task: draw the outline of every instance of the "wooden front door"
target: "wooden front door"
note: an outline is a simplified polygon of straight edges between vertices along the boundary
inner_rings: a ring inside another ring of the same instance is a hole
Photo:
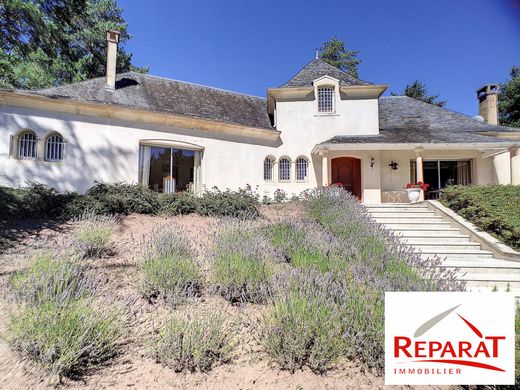
[[[359,199],[361,199],[361,165],[359,159],[348,157],[343,157],[339,158],[331,159],[331,173],[332,183],[341,183],[344,189],[350,192]]]

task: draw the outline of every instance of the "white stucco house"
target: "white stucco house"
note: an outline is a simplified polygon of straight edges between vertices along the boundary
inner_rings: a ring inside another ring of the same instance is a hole
[[[318,186],[339,183],[366,203],[405,201],[402,190],[408,182],[424,181],[432,186],[429,196],[449,184],[520,184],[520,129],[497,126],[497,87],[491,84],[478,90],[481,120],[406,97],[381,97],[388,85],[374,84],[357,79],[319,59],[314,59],[282,86],[268,89],[266,99],[209,87],[132,72],[115,75],[115,61],[118,33],[108,31],[107,77],[38,91],[0,90],[0,185],[19,187],[30,181],[44,183],[61,191],[70,190],[85,191],[97,181],[138,183],[163,192],[191,190],[197,193],[211,187],[236,189],[248,184],[270,194],[279,188],[290,194]]]

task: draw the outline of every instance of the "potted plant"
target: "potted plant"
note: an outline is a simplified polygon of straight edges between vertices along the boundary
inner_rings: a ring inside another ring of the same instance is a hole
[[[430,185],[422,182],[417,182],[417,184],[409,183],[405,186],[410,203],[414,203],[418,202],[420,198],[421,192],[426,192],[428,189]]]

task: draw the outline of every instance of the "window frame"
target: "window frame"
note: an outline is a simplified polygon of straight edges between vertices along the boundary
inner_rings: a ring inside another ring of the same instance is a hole
[[[38,160],[38,138],[35,132],[31,130],[24,130],[17,135],[16,140],[16,158],[23,160]],[[30,151],[31,155],[27,155],[27,151]],[[30,139],[25,139],[29,136],[33,138]],[[24,151],[22,154],[22,147]]]
[[[291,181],[291,168],[292,162],[290,158],[286,156],[284,156],[279,159],[278,164],[278,181],[282,183],[290,183]],[[287,179],[284,179],[285,176],[281,174],[283,173],[287,173]],[[287,169],[285,169],[285,163],[287,163]],[[281,170],[284,169],[284,171]]]
[[[267,156],[264,158],[263,165],[263,178],[265,182],[269,183],[273,183],[274,181],[274,171],[275,159],[271,156]],[[265,176],[269,176],[268,178]],[[268,175],[265,174],[268,173]]]
[[[62,162],[65,157],[65,140],[60,133],[54,132],[46,137],[44,145],[44,161],[49,162]],[[51,152],[61,155],[61,158],[55,158],[49,157],[49,142],[53,142],[54,147]],[[60,138],[60,141],[52,141],[56,138]]]
[[[296,170],[295,175],[296,182],[301,183],[307,182],[308,180],[309,160],[307,157],[303,156],[299,156],[295,161],[295,166]],[[303,163],[304,170],[304,174],[303,179],[299,177],[301,165],[302,161],[304,164]]]
[[[336,98],[335,94],[336,87],[332,85],[321,85],[317,87],[317,110],[319,114],[334,114],[336,106],[335,102]],[[323,109],[323,106],[325,106],[331,109]],[[322,92],[326,92],[327,94],[323,96]],[[323,100],[327,98],[327,101]]]

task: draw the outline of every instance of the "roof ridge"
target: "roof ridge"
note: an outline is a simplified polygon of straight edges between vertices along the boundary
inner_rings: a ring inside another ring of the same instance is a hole
[[[186,81],[160,76],[132,71],[131,71],[120,74],[120,75],[128,73],[136,74],[136,75],[154,78],[171,82],[176,82],[178,83],[191,85],[203,88],[220,91],[232,94],[249,97],[255,98],[263,100],[266,100],[266,98],[241,92],[233,91],[221,88],[206,85],[192,82]]]

